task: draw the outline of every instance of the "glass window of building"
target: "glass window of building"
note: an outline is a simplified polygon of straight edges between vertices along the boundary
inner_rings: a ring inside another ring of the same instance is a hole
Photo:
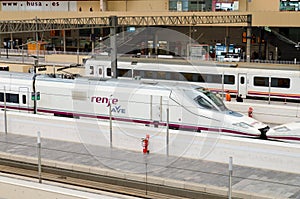
[[[194,12],[203,11],[212,11],[212,0],[169,0],[169,11],[196,11]]]
[[[280,11],[298,11],[300,7],[300,0],[280,0]]]

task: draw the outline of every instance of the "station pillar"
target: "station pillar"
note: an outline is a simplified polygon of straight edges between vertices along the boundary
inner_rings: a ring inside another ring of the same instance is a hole
[[[252,35],[251,31],[252,21],[252,15],[248,15],[247,18],[247,34],[246,49],[246,62],[250,62],[251,60],[251,41]]]

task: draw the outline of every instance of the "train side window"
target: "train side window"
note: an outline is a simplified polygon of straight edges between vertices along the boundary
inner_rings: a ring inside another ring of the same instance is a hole
[[[132,77],[131,72],[131,70],[129,69],[118,69],[118,75],[121,77]]]
[[[179,73],[177,72],[171,72],[171,78],[169,79],[177,81],[180,80]]]
[[[157,79],[162,79],[163,80],[167,79],[166,74],[166,72],[160,71],[158,71],[157,74]]]
[[[224,84],[231,84],[231,85],[235,84],[235,76],[233,75],[224,75]]]
[[[26,104],[26,95],[22,95],[22,103],[25,104]]]
[[[19,103],[19,95],[17,94],[6,93],[6,101],[10,103]]]
[[[254,77],[254,86],[258,86],[267,87],[269,86],[268,80],[270,79],[267,77]]]
[[[145,78],[147,78],[152,79],[153,77],[154,76],[152,71],[145,71]]]
[[[241,77],[240,80],[240,84],[244,84],[245,82],[245,77]]]
[[[94,75],[94,66],[90,66],[90,75]]]
[[[193,81],[193,74],[191,73],[181,73],[182,77],[183,77],[183,81]]]
[[[271,78],[271,87],[286,88],[290,88],[290,79],[288,78]]]
[[[107,68],[106,71],[106,76],[111,76],[111,68]]]
[[[205,82],[204,75],[200,74],[198,74],[197,77],[197,82]]]
[[[4,93],[0,93],[0,102],[4,102]]]
[[[138,70],[134,70],[133,73],[133,77],[140,76],[140,71]]]
[[[170,72],[166,72],[166,78],[167,80],[171,80],[171,73]]]
[[[206,83],[222,83],[222,76],[221,75],[207,74],[206,77]]]

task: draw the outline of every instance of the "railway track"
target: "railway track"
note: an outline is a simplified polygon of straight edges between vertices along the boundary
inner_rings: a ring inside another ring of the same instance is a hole
[[[78,186],[78,189],[83,187],[91,190],[91,192],[104,191],[143,198],[156,199],[170,199],[168,198],[177,199],[189,198],[206,199],[222,199],[227,197],[202,192],[183,189],[166,186],[158,185],[150,183],[130,180],[87,173],[46,166],[42,166],[42,180],[46,180],[49,181],[63,184],[68,185]],[[5,159],[0,159],[0,171],[3,173],[12,174],[29,178],[38,179],[38,165],[34,164],[21,162]]]

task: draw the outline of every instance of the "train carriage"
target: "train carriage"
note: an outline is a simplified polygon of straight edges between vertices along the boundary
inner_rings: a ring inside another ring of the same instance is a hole
[[[287,99],[296,100],[300,98],[300,93],[296,86],[300,84],[300,72],[297,70],[281,70],[257,68],[252,68],[230,67],[226,65],[219,66],[215,65],[199,65],[199,63],[180,62],[176,64],[176,61],[171,62],[157,61],[151,62],[149,61],[140,60],[136,61],[118,61],[118,77],[126,79],[134,79],[138,78],[145,79],[153,79],[161,81],[184,81],[188,83],[193,83],[205,87],[214,92],[224,92],[229,91],[231,95],[242,95],[243,97],[268,98]],[[108,78],[112,76],[109,60],[88,59],[85,64],[85,72],[86,76],[94,76]]]
[[[230,135],[252,137],[260,137],[265,138],[269,127],[262,123],[241,114],[228,110],[223,103],[222,100],[206,89],[197,85],[182,83],[176,83],[139,80],[135,81],[129,80],[107,79],[90,80],[86,78],[70,79],[53,78],[44,75],[20,74],[5,72],[0,72],[0,105],[10,110],[23,111],[40,114],[49,114],[57,116],[68,117],[79,119],[108,120],[112,117],[112,120],[117,123],[125,123],[133,125],[145,125],[151,128],[166,128],[177,129],[207,133],[212,132]],[[40,93],[39,100],[35,102],[29,98],[34,91]],[[6,104],[4,101],[4,96],[6,96]],[[12,98],[19,99],[13,101]]]

